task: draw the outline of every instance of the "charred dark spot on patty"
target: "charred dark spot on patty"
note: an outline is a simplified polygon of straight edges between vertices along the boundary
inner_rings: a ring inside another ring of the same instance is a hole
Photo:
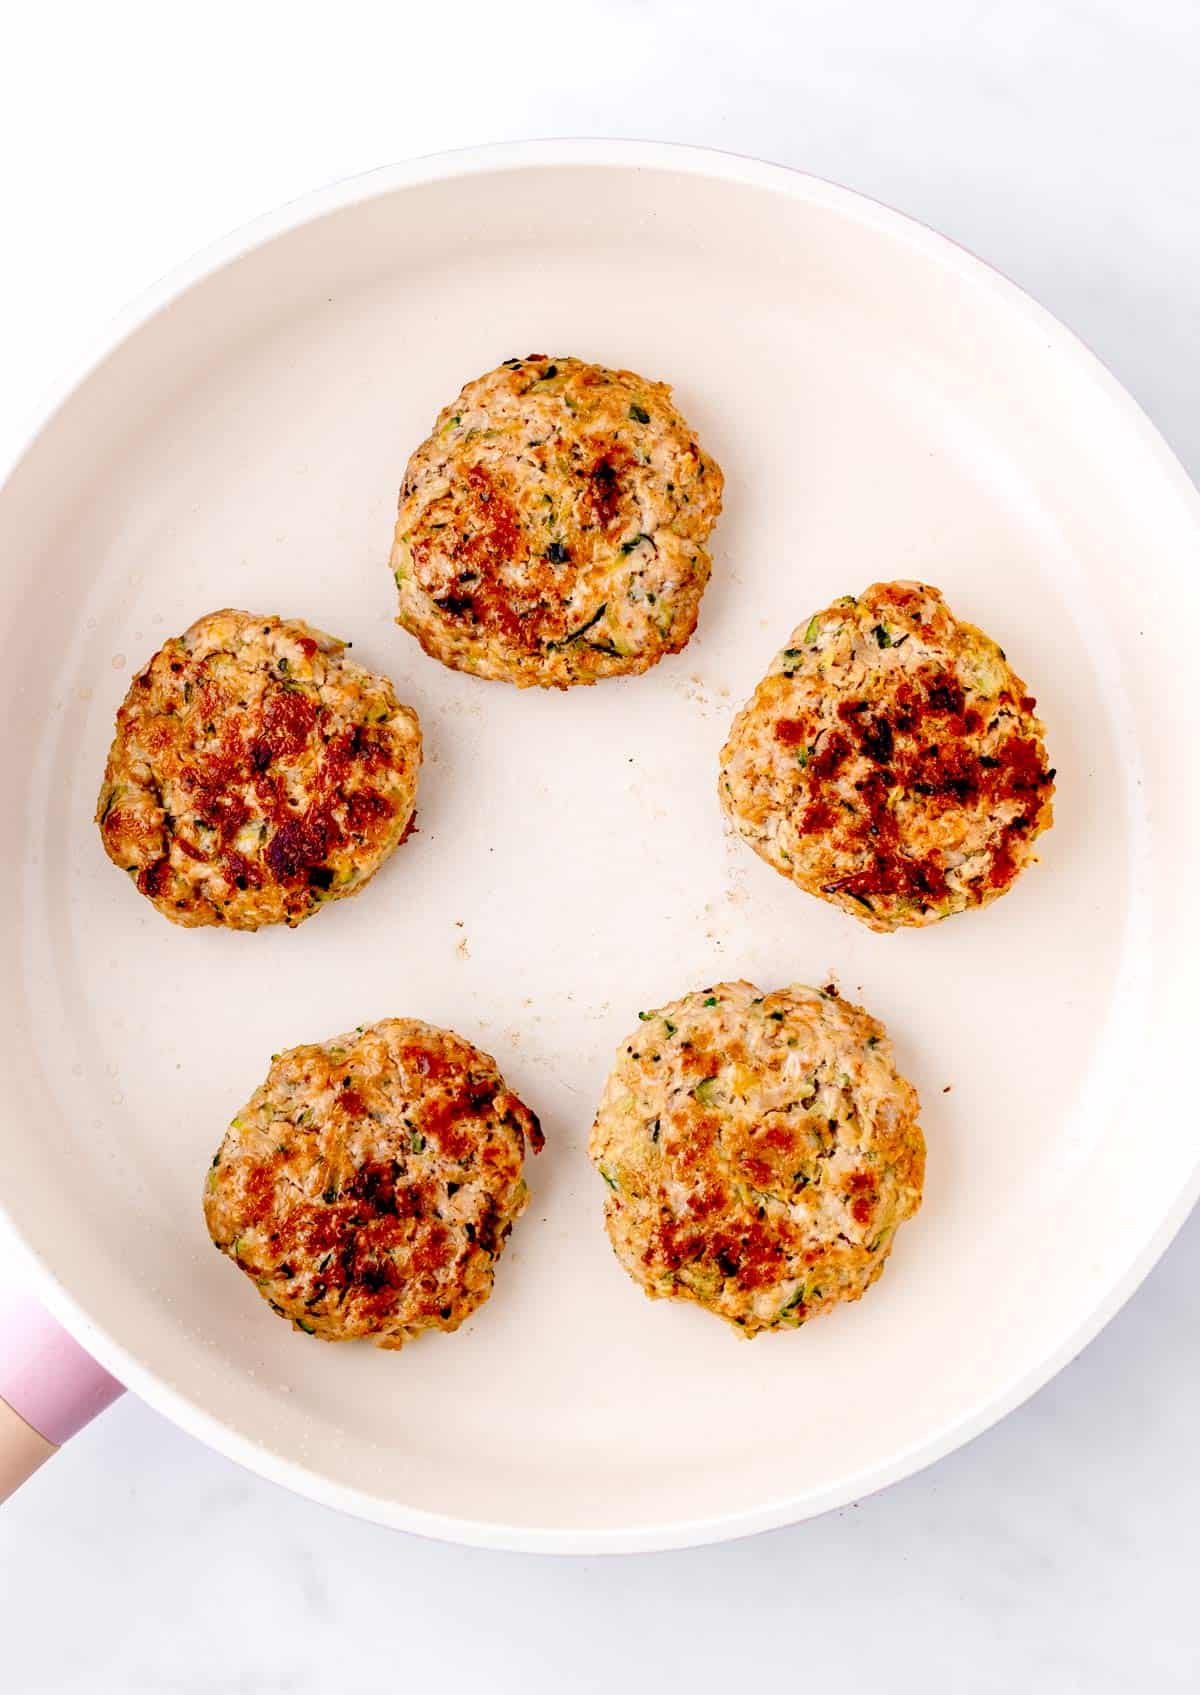
[[[600,455],[594,462],[587,473],[588,478],[587,505],[594,522],[601,528],[606,530],[611,527],[620,515],[622,492],[622,473],[629,463],[628,450],[613,447]]]
[[[320,886],[323,876],[327,876],[326,887],[332,882],[333,871],[323,865],[326,857],[340,841],[340,832],[327,811],[318,810],[288,822],[275,831],[266,845],[264,860],[272,876],[282,884],[306,878]]]
[[[523,1199],[520,1103],[505,1090],[492,1062],[461,1038],[405,1021],[390,1020],[352,1037],[278,1056],[262,1089],[238,1115],[210,1171],[204,1211],[214,1239],[254,1281],[275,1310],[307,1331],[334,1339],[366,1336],[393,1346],[428,1326],[453,1329],[490,1291],[494,1262]],[[430,1134],[443,1107],[465,1140],[434,1141]]]
[[[922,829],[952,808],[987,820],[994,834],[988,887],[1004,887],[1016,872],[1011,843],[1030,829],[1031,815],[1023,805],[1014,813],[1012,803],[1038,795],[1052,783],[1043,748],[1014,715],[1001,719],[984,755],[984,714],[970,702],[961,681],[946,668],[901,677],[877,695],[840,701],[836,708],[840,729],[818,735],[813,753],[797,777],[807,797],[796,824],[805,836],[827,835],[837,854],[859,865],[822,885],[822,891],[869,903],[875,897],[910,899],[923,906],[947,898],[947,865],[940,849],[916,850],[909,844],[916,825],[903,806],[916,807]],[[853,780],[853,805],[837,807],[829,786],[855,756],[869,765],[868,773]],[[802,741],[814,730],[810,720],[782,718],[775,723],[775,738],[788,746]]]

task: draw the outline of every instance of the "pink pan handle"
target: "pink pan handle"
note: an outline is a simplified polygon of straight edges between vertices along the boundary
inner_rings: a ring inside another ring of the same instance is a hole
[[[0,1501],[10,1495],[60,1446],[122,1394],[123,1388],[34,1301],[14,1296],[0,1305]]]

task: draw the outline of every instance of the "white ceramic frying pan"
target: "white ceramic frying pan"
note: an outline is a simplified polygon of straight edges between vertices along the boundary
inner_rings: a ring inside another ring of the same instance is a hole
[[[1195,1040],[1198,900],[1187,867],[1199,833],[1189,658],[1200,619],[1200,502],[1150,424],[1087,350],[1015,287],[945,240],[847,191],[766,164],[654,144],[539,142],[413,163],[311,195],[187,265],[134,310],[34,435],[0,495],[3,767],[0,1197],[44,1301],[94,1357],[184,1428],[272,1479],[380,1522],[471,1543],[574,1552],[701,1543],[800,1518],[866,1493],[946,1453],[1034,1391],[1112,1315],[1163,1249],[1198,1191],[1196,1115],[1178,1080]],[[585,1135],[614,1048],[641,1009],[718,978],[837,983],[886,1021],[925,1103],[927,1199],[868,1298],[800,1330],[744,1343],[700,1310],[644,1301],[609,1252]],[[664,378],[728,476],[712,581],[692,646],[645,677],[547,696],[442,670],[396,629],[387,558],[396,490],[407,455],[463,381],[512,354],[568,352]],[[716,758],[731,715],[795,624],[837,595],[892,576],[924,577],[1000,641],[1038,698],[1058,776],[1057,825],[1011,896],[927,931],[880,937],[790,887],[724,832],[715,795]],[[322,1344],[287,1329],[207,1241],[199,1201],[210,1153],[276,1050],[395,1013],[453,1026],[489,1050],[542,1117],[549,1141],[491,1301],[462,1331],[392,1353]],[[291,932],[184,932],[167,925],[105,859],[90,819],[115,709],[136,666],[201,613],[228,604],[304,617],[343,636],[421,712],[427,747],[417,834],[364,893]]]

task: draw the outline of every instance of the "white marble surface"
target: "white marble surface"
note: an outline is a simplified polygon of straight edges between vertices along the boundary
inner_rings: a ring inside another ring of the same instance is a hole
[[[307,186],[397,157],[480,140],[542,134],[616,134],[700,141],[792,162],[888,201],[949,233],[1011,274],[1083,335],[1138,397],[1196,476],[1200,471],[1200,196],[1200,18],[1194,0],[872,0],[724,5],[717,0],[460,0],[455,9],[350,5],[74,6],[51,0],[8,20],[0,63],[0,134],[7,257],[0,273],[5,372],[0,394],[0,456],[55,373],[125,298],[190,249]],[[748,1668],[804,1686],[1103,1695],[1200,1687],[1200,1618],[1196,1609],[1200,1368],[1192,1291],[1200,1284],[1200,1221],[1193,1219],[1135,1299],[1075,1364],[1004,1424],[924,1475],[825,1520],[720,1549],[596,1563],[504,1556],[442,1548],[337,1517],[257,1481],[126,1398],[0,1511],[0,1689],[60,1695],[374,1692],[423,1684],[529,1691],[736,1687]]]

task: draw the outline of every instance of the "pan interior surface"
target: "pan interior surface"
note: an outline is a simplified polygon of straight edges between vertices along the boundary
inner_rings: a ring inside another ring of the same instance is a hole
[[[1,493],[5,844],[0,1197],[56,1308],[112,1369],[184,1426],[272,1478],[384,1522],[469,1542],[582,1552],[710,1540],[808,1515],[899,1477],[972,1435],[1038,1385],[1131,1291],[1182,1217],[1196,1182],[1195,1114],[1176,1095],[1196,1000],[1197,902],[1179,861],[1199,836],[1184,642],[1199,613],[1196,497],[1152,429],[1092,357],[1018,291],[948,243],[848,193],[767,166],[656,147],[547,146],[408,167],[323,195],[170,289],[53,414]],[[603,1187],[586,1161],[586,1133],[616,1046],[643,1010],[705,983],[836,983],[886,1022],[925,1107],[926,1199],[867,1298],[801,1330],[744,1342],[697,1308],[646,1301],[618,1268],[601,1225]],[[461,384],[511,355],[575,353],[663,380],[727,477],[711,582],[690,647],[643,677],[563,693],[520,692],[441,669],[398,629],[386,560],[405,459]],[[722,827],[715,764],[732,716],[796,625],[838,596],[894,576],[924,578],[1000,643],[1037,698],[1057,776],[1056,821],[1035,865],[1000,903],[926,930],[879,937],[786,884]],[[323,1344],[287,1329],[208,1243],[199,1203],[209,1158],[276,1051],[395,1014],[450,1026],[495,1055],[509,1084],[539,1112],[548,1140],[490,1301],[455,1336],[425,1338],[397,1353]],[[296,931],[178,931],[106,860],[91,819],[117,704],[143,660],[202,613],[227,605],[303,618],[342,637],[420,713],[426,743],[415,833],[358,899],[334,903]]]

